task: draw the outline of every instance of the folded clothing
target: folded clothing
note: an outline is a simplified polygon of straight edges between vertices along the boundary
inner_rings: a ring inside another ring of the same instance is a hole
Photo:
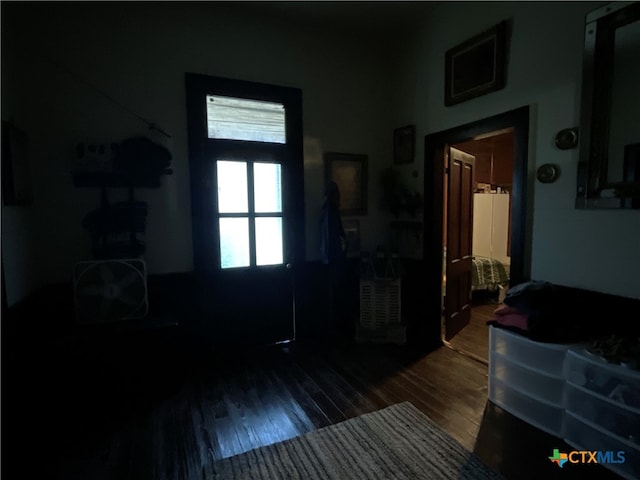
[[[514,307],[507,305],[501,305],[501,306],[495,309],[493,313],[496,315],[500,316],[510,314],[517,314],[522,313],[520,310]]]
[[[505,295],[504,302],[506,305],[517,308],[522,312],[532,316],[537,316],[553,309],[555,304],[561,299],[553,284],[545,281],[529,281],[514,286],[508,289]]]
[[[532,340],[555,343],[567,343],[583,341],[592,337],[594,333],[601,333],[613,327],[615,317],[608,310],[610,304],[605,299],[602,294],[556,285],[546,281],[538,281],[534,280],[522,283],[509,288],[505,295],[504,304],[517,310],[522,314],[526,315],[528,320],[526,333]]]
[[[507,305],[503,305],[494,310],[494,318],[486,323],[487,325],[491,325],[499,327],[510,327],[524,332],[528,331],[528,316],[516,308]]]

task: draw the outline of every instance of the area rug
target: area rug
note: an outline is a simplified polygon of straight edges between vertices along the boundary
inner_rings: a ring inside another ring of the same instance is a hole
[[[409,402],[404,402],[278,443],[260,448],[215,462],[210,479],[299,479],[312,480],[405,479],[409,480],[422,479],[503,479],[500,475],[483,464],[477,456],[467,450]]]

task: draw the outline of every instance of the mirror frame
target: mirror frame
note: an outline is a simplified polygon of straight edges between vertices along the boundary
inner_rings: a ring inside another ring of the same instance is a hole
[[[613,80],[613,71],[615,39],[616,29],[640,19],[640,2],[613,2],[600,7],[586,15],[585,28],[580,129],[580,147],[577,182],[576,208],[584,209],[605,208],[640,208],[640,182],[609,182],[607,178],[609,147],[609,129],[611,114],[611,92]]]

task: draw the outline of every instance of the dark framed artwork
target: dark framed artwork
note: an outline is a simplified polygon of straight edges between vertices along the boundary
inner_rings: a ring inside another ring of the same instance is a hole
[[[409,125],[407,126],[401,127],[394,130],[394,164],[406,164],[414,162],[415,150],[415,131],[416,133],[415,125]]]
[[[324,153],[325,163],[325,173],[327,182],[331,180],[336,182],[341,195],[340,208],[341,215],[366,215],[367,211],[367,155],[359,154],[335,153]]]
[[[445,105],[449,106],[504,88],[506,81],[506,46],[507,22],[503,21],[489,29],[450,49],[445,53]]]
[[[4,205],[9,206],[30,205],[33,201],[33,194],[28,153],[28,139],[26,133],[18,128],[10,122],[2,121],[2,167],[1,171],[2,179],[2,193]]]

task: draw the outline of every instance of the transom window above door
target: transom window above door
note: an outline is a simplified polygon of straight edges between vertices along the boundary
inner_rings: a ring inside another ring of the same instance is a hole
[[[286,144],[285,115],[285,108],[283,104],[279,103],[212,95],[206,95],[208,139],[220,139],[254,141]]]

